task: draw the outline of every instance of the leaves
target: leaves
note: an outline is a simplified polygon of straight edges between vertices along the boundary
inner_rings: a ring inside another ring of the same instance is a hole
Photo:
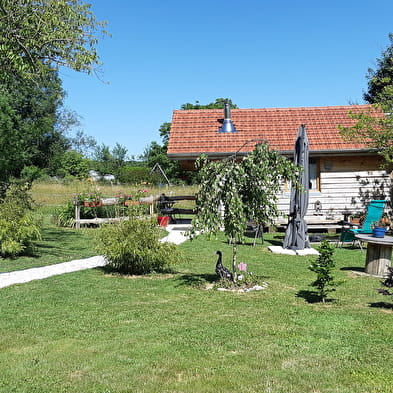
[[[16,74],[20,75],[24,78],[36,79],[47,73],[47,65],[65,66],[75,70],[89,73],[96,72],[101,64],[96,48],[98,42],[97,31],[104,36],[108,34],[104,29],[106,22],[97,21],[90,9],[92,5],[83,3],[79,0],[69,0],[65,1],[53,0],[0,0],[0,29],[2,33],[0,39],[0,63],[3,79]]]

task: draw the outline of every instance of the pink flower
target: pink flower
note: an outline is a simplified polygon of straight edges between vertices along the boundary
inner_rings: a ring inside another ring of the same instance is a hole
[[[243,263],[239,263],[241,264],[238,264],[238,267],[239,271],[246,271],[247,269],[247,264]]]

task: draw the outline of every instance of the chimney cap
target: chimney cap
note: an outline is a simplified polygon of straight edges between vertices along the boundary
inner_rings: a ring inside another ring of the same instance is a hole
[[[233,133],[237,132],[237,131],[231,119],[231,110],[229,102],[227,100],[224,105],[224,119],[222,127],[220,128],[218,132],[221,133]]]

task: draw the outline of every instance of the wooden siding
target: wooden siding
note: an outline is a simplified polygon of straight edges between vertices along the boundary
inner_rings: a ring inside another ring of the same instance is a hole
[[[327,159],[320,159],[320,191],[310,191],[309,205],[307,216],[314,219],[320,218],[325,219],[327,215],[333,215],[334,219],[342,219],[344,213],[353,213],[363,211],[366,203],[372,199],[389,199],[389,189],[391,180],[389,174],[384,170],[380,169],[380,161],[379,157],[373,156],[365,156],[363,157],[352,157],[350,158],[338,157]],[[283,192],[279,199],[278,205],[279,209],[285,216],[289,211],[290,192]],[[322,216],[314,216],[314,205],[317,200],[322,204]]]

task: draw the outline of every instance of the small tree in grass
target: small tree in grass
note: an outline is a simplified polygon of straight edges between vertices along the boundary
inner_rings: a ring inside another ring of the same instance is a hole
[[[192,234],[198,231],[215,234],[222,229],[233,246],[232,268],[235,278],[237,263],[237,244],[243,240],[243,236],[248,220],[253,220],[259,225],[266,225],[273,222],[280,214],[276,204],[283,182],[288,181],[295,182],[298,169],[292,162],[274,150],[270,150],[268,144],[262,143],[256,146],[254,151],[240,161],[236,160],[236,155],[226,160],[208,162],[206,156],[199,157],[197,164],[200,169],[200,187],[197,197],[197,203],[198,213],[193,222]]]
[[[332,288],[335,284],[333,277],[331,273],[335,266],[333,257],[334,251],[334,247],[325,240],[324,240],[318,248],[320,254],[316,260],[311,263],[309,269],[317,274],[317,279],[311,284],[317,288],[320,299],[325,303],[327,296],[328,292],[336,290]]]

